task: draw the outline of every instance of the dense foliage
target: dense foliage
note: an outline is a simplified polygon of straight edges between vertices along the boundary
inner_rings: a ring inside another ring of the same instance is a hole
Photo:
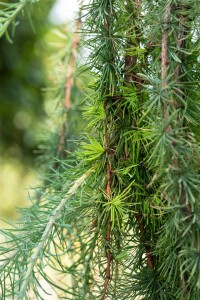
[[[57,158],[59,168],[52,167],[55,174],[40,198],[30,208],[21,210],[21,218],[13,229],[1,232],[7,237],[9,245],[1,245],[0,250],[3,258],[0,267],[2,298],[26,299],[34,292],[36,299],[41,299],[41,278],[45,279],[58,293],[61,299],[135,299],[162,300],[177,299],[194,300],[200,297],[200,214],[199,139],[198,132],[200,108],[199,103],[199,22],[200,8],[197,0],[122,1],[118,0],[93,0],[87,5],[83,6],[84,22],[82,31],[85,36],[85,46],[88,50],[88,62],[84,69],[90,72],[89,92],[83,111],[86,135],[80,142],[75,154],[68,153],[63,159]],[[49,269],[53,269],[54,277],[50,274]],[[56,280],[60,273],[62,280]]]

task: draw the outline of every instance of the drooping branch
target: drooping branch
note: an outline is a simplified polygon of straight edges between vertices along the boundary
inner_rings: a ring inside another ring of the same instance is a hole
[[[77,179],[72,187],[71,187],[66,195],[52,213],[46,226],[44,230],[40,240],[36,247],[33,249],[27,269],[27,270],[23,277],[23,281],[19,294],[17,298],[19,300],[23,299],[24,296],[27,290],[31,276],[40,254],[49,238],[50,235],[53,227],[55,223],[59,218],[63,209],[65,206],[67,201],[74,195],[78,188],[82,185],[92,172],[94,172],[94,169],[90,169],[78,179]]]
[[[184,52],[186,45],[185,39],[187,32],[186,34],[185,16],[179,12],[176,16],[177,22],[178,24],[176,34],[176,42],[177,56],[178,60],[175,67],[173,75],[174,83],[176,87],[176,92],[173,90],[173,101],[171,101],[174,110],[178,110],[181,106],[178,102],[177,92],[180,98],[184,94],[181,90],[180,80],[181,72],[181,66],[184,56]],[[168,75],[168,63],[169,65],[168,56],[168,46],[169,36],[168,34],[170,18],[172,8],[171,5],[168,5],[165,12],[163,26],[164,28],[162,38],[161,68],[162,89],[167,89],[168,85],[167,79]],[[185,188],[182,183],[179,187],[179,200],[187,216],[191,216],[191,208],[187,202],[187,198]],[[188,279],[187,273],[185,273],[180,281],[181,288],[184,290],[183,294],[186,298],[189,291],[186,283]],[[181,170],[181,165],[179,155],[173,153],[172,165],[175,170]],[[165,122],[171,117],[166,107],[170,104],[166,102],[163,111]],[[184,6],[179,6],[173,8],[178,10],[184,12],[185,8]],[[169,124],[167,128],[167,132],[173,132],[172,124]],[[177,116],[175,122],[176,125],[180,124],[179,120],[180,116]],[[173,147],[178,146],[175,140],[171,141]],[[187,136],[186,131],[184,135],[185,138]],[[180,175],[182,173],[179,171]]]
[[[111,264],[112,258],[110,246],[111,240],[111,220],[109,215],[109,217],[107,226],[106,245],[106,253],[107,261],[106,272],[106,277],[104,283],[104,288],[101,300],[104,300],[106,296],[108,285],[110,280],[111,272]],[[106,196],[107,196],[109,200],[111,196],[111,169],[109,159],[109,139],[107,125],[106,123],[105,138],[105,140],[104,145],[106,153]],[[106,106],[105,104],[105,108],[106,110]]]
[[[74,83],[75,63],[76,58],[77,54],[77,50],[79,42],[79,31],[81,24],[81,9],[80,11],[80,15],[76,22],[76,25],[74,34],[72,42],[72,46],[71,53],[69,57],[69,63],[67,67],[67,71],[65,89],[65,98],[63,102],[63,106],[64,110],[63,118],[60,130],[58,144],[56,145],[55,158],[59,159],[65,149],[65,139],[68,121],[68,113],[71,108],[71,91],[73,87]],[[36,202],[37,206],[39,204],[44,191],[45,191],[48,180],[47,179],[44,183],[44,187],[39,191],[37,196],[36,197],[37,201]],[[58,169],[59,165],[59,161],[54,161],[51,166],[54,170]]]
[[[168,36],[169,26],[171,14],[171,4],[168,4],[165,10],[163,21],[163,29],[162,40],[161,59],[161,73],[162,87],[165,88],[167,87],[167,79],[168,71],[167,73],[168,67],[167,69],[169,61],[168,60]]]
[[[104,147],[106,154],[105,170],[106,174],[106,183],[105,192],[108,202],[111,198],[111,182],[112,184],[111,175],[111,165],[112,157],[110,146],[110,138],[111,134],[110,129],[110,122],[111,122],[109,114],[109,106],[108,104],[110,100],[114,103],[115,96],[112,84],[109,83],[109,78],[106,84],[105,92],[106,90],[106,96],[104,96],[104,109],[107,116],[105,121],[105,125]],[[106,298],[108,286],[111,279],[111,266],[112,262],[111,243],[111,228],[112,226],[111,217],[109,214],[107,224],[105,241],[106,253],[106,261],[105,278],[103,286],[103,292],[100,300],[105,300]],[[104,33],[109,41],[108,54],[108,62],[110,65],[114,64],[116,59],[112,41],[113,40],[109,38],[112,36],[112,24],[113,20],[112,7],[110,3],[107,4],[107,11],[105,15],[104,24]]]
[[[60,137],[57,149],[56,157],[60,157],[60,154],[63,152],[65,143],[65,139],[66,127],[68,111],[71,109],[71,93],[74,83],[75,62],[77,53],[77,50],[79,42],[79,31],[81,24],[81,16],[77,19],[75,31],[72,43],[71,55],[70,55],[68,68],[66,77],[65,94],[65,99],[64,106],[66,111],[64,113],[64,118],[63,122],[61,126]]]
[[[168,42],[169,38],[168,34],[170,22],[171,12],[172,8],[170,3],[166,8],[164,16],[163,25],[162,45],[161,56],[161,73],[162,87],[165,91],[168,86],[167,78],[169,74],[168,73],[168,67],[169,63],[168,56]],[[184,50],[185,44],[185,37],[186,33],[185,22],[185,18],[182,14],[178,14],[178,28],[176,36],[176,45],[178,52],[178,58],[180,61],[175,68],[174,73],[174,83],[178,85],[181,69],[181,62],[183,58],[183,54],[182,50]],[[182,204],[186,207],[185,209],[188,215],[190,212],[189,206],[186,206],[186,197],[185,193],[182,187],[181,195],[180,199]],[[168,122],[169,114],[167,106],[169,105],[168,100],[170,99],[166,99],[164,106],[163,113],[165,121]],[[175,169],[178,168],[180,164],[177,155],[174,155],[172,163]],[[173,95],[173,103],[174,109],[178,109],[179,105],[177,101],[175,93]],[[172,125],[168,123],[167,131],[173,131]],[[172,141],[172,145],[175,147],[177,142]],[[176,124],[179,120],[177,116]]]
[[[186,47],[186,34],[187,36],[186,26],[185,21],[186,23],[186,18],[182,13],[178,13],[177,17],[178,21],[178,30],[176,36],[176,46],[178,53],[178,57],[180,61],[180,63],[177,63],[177,65],[174,71],[174,78],[175,84],[178,84],[180,80],[181,70],[181,65],[184,59],[184,52],[183,52]],[[188,8],[183,5],[182,4],[179,8],[180,11],[187,11]],[[175,104],[176,106],[176,103]]]
[[[127,48],[134,47],[138,47],[139,45],[139,36],[140,34],[139,29],[139,25],[137,21],[139,20],[140,11],[141,7],[141,0],[130,0],[132,1],[127,1],[127,9],[130,14],[129,19],[130,17],[130,25],[128,29],[127,27],[127,34],[126,32],[127,38]],[[131,82],[136,84],[139,89],[141,84],[141,79],[133,70],[136,65],[137,65],[138,55],[132,55],[126,54],[125,59],[125,81],[131,83]],[[132,35],[134,32],[134,44]],[[135,20],[134,24],[133,24],[132,20]]]
[[[165,10],[163,21],[163,32],[162,37],[161,56],[161,82],[162,80],[161,86],[164,92],[165,94],[167,89],[168,84],[167,80],[168,72],[168,66],[169,62],[168,57],[168,38],[170,21],[171,13],[171,4],[168,4]],[[167,121],[169,117],[168,111],[167,108],[167,104],[165,101],[164,105],[163,112],[164,119]],[[167,132],[168,131],[172,130],[170,123],[167,128]]]
[[[138,22],[140,14],[141,4],[141,0],[136,0],[132,1],[127,2],[130,6],[129,12],[131,15],[131,20],[133,24],[132,24],[131,28],[131,32],[130,36],[135,36],[134,42],[131,38],[129,42],[128,40],[129,47],[140,46],[140,38],[139,40],[140,32],[138,26]],[[135,56],[126,55],[125,60],[125,81],[135,84],[136,90],[139,98],[139,93],[141,92],[142,84],[141,78],[137,76],[137,74],[133,71],[135,67],[139,64],[139,59],[138,54],[133,55]],[[148,242],[145,241],[145,228],[143,223],[142,216],[140,213],[135,213],[135,217],[139,229],[141,242],[144,244],[145,252],[146,252],[147,262],[150,269],[153,270],[154,268],[154,259],[152,253],[151,248]],[[125,160],[127,157],[126,152],[124,150],[125,154]]]
[[[187,34],[186,21],[186,17],[181,13],[180,12],[177,16],[178,20],[178,30],[176,36],[176,47],[178,51],[178,56],[180,63],[178,62],[174,72],[174,81],[175,85],[180,85],[181,67],[182,62],[183,64],[184,56],[184,51],[186,47],[186,38]],[[186,200],[186,195],[184,191],[184,189],[182,186],[181,197],[181,202],[184,207],[186,214],[189,215],[191,214],[191,210]],[[182,12],[187,11],[188,7],[184,6],[185,5],[181,5],[177,8]],[[175,100],[174,98],[174,106],[175,108],[179,108],[180,106],[177,102],[176,98]],[[182,97],[183,91],[180,90],[180,87],[178,87],[178,92],[180,95],[180,97]],[[187,137],[187,131],[185,136]]]

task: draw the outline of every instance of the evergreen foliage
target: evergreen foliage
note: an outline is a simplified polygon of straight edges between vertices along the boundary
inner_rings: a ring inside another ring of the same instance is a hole
[[[1,257],[0,274],[2,299],[29,299],[30,291],[35,294],[36,299],[42,299],[40,294],[41,276],[59,292],[60,299],[102,299],[195,300],[200,298],[200,219],[199,136],[198,132],[199,120],[199,20],[200,12],[199,1],[193,0],[124,1],[116,0],[93,0],[83,7],[85,19],[82,31],[86,36],[85,41],[89,54],[87,67],[90,71],[91,77],[90,85],[91,93],[87,98],[84,113],[86,124],[87,136],[75,153],[59,161],[62,171],[54,169],[58,180],[53,179],[40,200],[29,208],[21,210],[21,219],[13,229],[2,231],[8,241],[0,246]],[[63,281],[58,283],[49,274],[49,268],[62,275]]]
[[[25,9],[28,14],[31,22],[30,7],[33,3],[35,3],[39,1],[37,0],[23,0],[18,2],[14,1],[12,3],[8,3],[5,1],[0,2],[1,11],[0,12],[0,19],[1,23],[0,30],[0,37],[2,37],[5,33],[8,40],[11,41],[11,39],[8,30],[9,26],[11,25],[14,31],[16,24],[16,19],[18,16],[19,15],[24,12]]]

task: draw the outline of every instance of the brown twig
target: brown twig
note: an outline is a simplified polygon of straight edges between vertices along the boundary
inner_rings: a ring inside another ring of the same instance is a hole
[[[112,256],[110,247],[111,239],[111,220],[109,216],[107,227],[106,244],[106,254],[107,260],[106,273],[106,277],[104,283],[104,288],[101,300],[104,300],[106,296],[107,290],[111,275],[111,266]],[[107,124],[106,125],[105,136],[105,140],[104,145],[107,156],[106,161],[106,194],[108,198],[108,200],[111,196],[111,169],[109,159],[109,139],[108,135]],[[107,105],[107,104],[105,101],[105,110]]]
[[[70,57],[69,61],[69,65],[66,77],[65,94],[65,100],[64,107],[68,112],[71,108],[71,91],[74,84],[75,61],[77,53],[77,50],[79,42],[79,31],[81,24],[81,17],[79,17],[76,23],[76,27],[72,43],[72,48]],[[60,137],[56,155],[58,158],[60,155],[60,153],[62,153],[64,148],[65,142],[66,123],[67,121],[67,112],[65,112],[64,115],[64,120],[61,126]]]
[[[105,300],[107,292],[109,282],[111,278],[111,265],[112,261],[111,246],[111,219],[109,215],[107,226],[107,232],[105,240],[106,240],[106,252],[107,264],[105,274],[106,276],[104,282],[102,295],[101,300]],[[109,126],[107,118],[106,117],[105,126],[105,130],[104,147],[106,154],[106,187],[105,192],[107,196],[108,200],[108,202],[111,197],[111,168],[109,158],[110,155],[111,157],[111,149],[109,149],[109,137],[108,126]],[[104,21],[104,26],[107,32],[109,33],[110,29],[110,20],[111,16],[112,15],[108,14]],[[107,107],[107,103],[108,99],[104,99],[104,108],[106,114]],[[111,61],[114,61],[115,57],[111,57]],[[108,93],[109,95],[109,90]],[[114,99],[114,94],[113,97]]]

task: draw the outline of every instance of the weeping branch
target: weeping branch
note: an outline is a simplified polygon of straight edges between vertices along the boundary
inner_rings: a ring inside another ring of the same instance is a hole
[[[199,126],[199,91],[196,82],[200,79],[199,66],[199,40],[195,40],[198,6],[195,0],[189,1],[192,8],[181,6],[181,1],[161,1],[133,0],[126,1],[114,0],[92,0],[86,7],[85,27],[87,36],[85,42],[89,50],[89,66],[93,92],[88,96],[85,116],[88,122],[88,143],[83,142],[76,158],[82,160],[80,172],[84,173],[71,188],[64,199],[60,187],[65,179],[71,181],[71,170],[77,161],[64,161],[70,168],[59,174],[59,167],[56,173],[62,181],[49,183],[49,192],[43,205],[24,210],[18,229],[5,234],[11,246],[7,251],[7,245],[0,247],[1,261],[1,289],[5,299],[14,297],[20,288],[18,300],[27,297],[29,286],[40,299],[36,271],[53,286],[61,290],[64,298],[83,299],[125,299],[129,300],[143,298],[150,300],[183,299],[199,299],[200,292],[199,253],[199,226],[200,198],[199,194],[200,178],[197,162],[199,158],[199,143],[192,138],[193,126]],[[80,37],[75,34],[66,78],[64,107],[67,112],[71,109],[71,89],[73,82],[76,52]],[[73,283],[65,282],[66,286],[62,289],[62,284],[55,286],[55,280],[50,278],[43,266],[47,260],[51,269],[56,269],[60,274],[73,276]],[[84,188],[84,193],[79,193],[70,201],[69,210],[67,201],[94,170],[93,165],[97,166],[95,175]],[[62,127],[58,155],[63,151],[66,127]],[[62,259],[64,254],[70,254],[73,258],[69,268]],[[55,209],[54,192],[60,201]],[[49,251],[52,243],[56,251]],[[78,20],[76,33],[80,25]],[[10,253],[11,260],[6,260]],[[151,184],[147,184],[152,177]]]
[[[104,288],[101,300],[104,300],[106,296],[108,284],[109,284],[111,273],[111,264],[112,258],[110,246],[111,240],[111,222],[110,215],[108,221],[107,226],[106,245],[106,256],[107,258],[106,275],[104,283]],[[105,145],[104,145],[106,153],[107,158],[106,159],[106,182],[107,180],[106,189],[106,194],[108,198],[108,202],[111,197],[111,169],[109,159],[109,141],[107,125],[106,123],[105,138]],[[106,106],[105,104],[105,108],[106,110]]]
[[[169,62],[168,57],[168,33],[170,26],[171,8],[171,4],[168,4],[165,10],[163,21],[163,30],[162,39],[161,58],[161,72],[162,88],[164,93],[167,93],[168,81],[167,83],[168,69]],[[169,114],[167,108],[167,103],[164,104],[163,113],[164,119],[167,121],[169,117]],[[171,131],[172,129],[171,125],[169,124],[167,128],[167,131]]]
[[[68,112],[71,108],[71,91],[73,87],[74,83],[75,63],[79,41],[79,30],[81,26],[81,16],[77,19],[75,31],[73,39],[72,44],[71,54],[69,60],[69,64],[67,72],[65,90],[65,99],[64,108],[65,106],[64,118],[63,122],[61,126],[60,137],[57,149],[56,157],[58,157],[59,158],[61,153],[63,153],[65,142],[66,127]]]
[[[23,298],[27,290],[28,284],[29,286],[31,276],[38,259],[40,254],[44,247],[46,242],[47,242],[50,235],[53,227],[55,223],[59,218],[64,207],[65,207],[66,203],[76,192],[78,188],[82,185],[92,172],[94,172],[94,169],[90,169],[78,179],[76,181],[72,187],[69,190],[65,197],[56,208],[52,213],[48,223],[47,224],[41,238],[39,243],[38,244],[33,250],[33,252],[30,258],[30,261],[28,265],[27,270],[24,276],[23,277],[23,282],[17,299],[20,300]]]
[[[140,63],[138,54],[134,55],[135,56],[126,55],[125,60],[125,81],[126,81],[135,85],[137,92],[138,97],[139,99],[139,94],[141,91],[142,83],[141,78],[137,76],[137,74],[133,71]],[[132,26],[130,26],[132,33],[131,31],[131,35],[135,36],[134,42],[134,44],[132,39],[131,38],[128,42],[128,47],[134,47],[136,44],[138,48],[140,44],[140,40],[139,37],[141,33],[139,32],[138,23],[141,7],[141,0],[134,0],[127,3],[130,5],[131,23]],[[148,266],[152,271],[154,268],[154,259],[152,253],[151,247],[147,241],[145,241],[145,227],[142,219],[142,215],[139,213],[135,213],[135,218],[141,235],[140,239],[144,246],[146,254]],[[127,158],[127,156],[125,152],[125,161]],[[133,23],[134,21],[134,25],[132,25]],[[128,36],[129,32],[127,32]],[[145,158],[140,158],[143,159]]]

